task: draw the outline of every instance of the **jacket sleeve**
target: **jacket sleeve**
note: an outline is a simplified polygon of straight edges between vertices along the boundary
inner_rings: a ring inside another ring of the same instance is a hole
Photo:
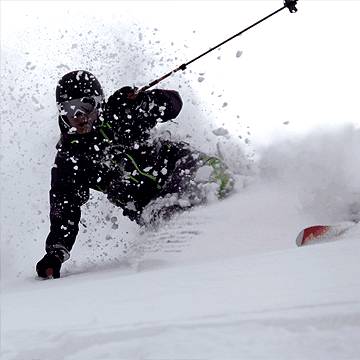
[[[101,130],[110,132],[104,126],[105,122],[114,132],[115,136],[121,144],[130,146],[138,141],[145,140],[149,137],[149,131],[160,122],[168,121],[177,117],[181,110],[182,106],[182,101],[180,96],[177,91],[162,90],[158,89],[139,93],[135,100],[128,99],[125,92],[129,88],[125,87],[115,92],[108,100],[105,106],[103,124],[100,126]]]
[[[150,101],[149,106],[149,112],[150,116],[154,117],[163,121],[168,121],[176,118],[179,114],[182,108],[183,103],[180,96],[178,92],[169,90],[161,90],[158,89],[147,92]]]
[[[129,121],[137,119],[147,122],[150,124],[156,124],[156,121],[167,121],[176,118],[180,112],[183,104],[180,96],[178,92],[169,90],[164,90],[156,89],[151,91],[141,92],[134,100],[128,99],[123,89],[130,89],[129,87],[125,87],[116,91],[108,100],[105,109],[106,118],[111,121],[118,120],[120,117],[122,121]]]
[[[46,246],[45,248],[47,253],[54,253],[62,262],[67,260],[74,243],[79,230],[78,226],[81,214],[80,206],[84,204],[89,198],[89,188],[83,185],[81,179],[82,172],[80,164],[74,156],[68,156],[67,152],[63,152],[59,151],[56,157],[54,166],[52,170],[50,197],[50,232],[46,240]]]

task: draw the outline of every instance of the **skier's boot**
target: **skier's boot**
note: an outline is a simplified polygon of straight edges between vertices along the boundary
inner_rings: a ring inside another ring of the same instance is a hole
[[[54,279],[56,278],[60,278],[60,271],[62,263],[60,259],[54,254],[47,254],[37,263],[36,268],[36,270],[39,277],[46,278],[51,277],[51,275]]]

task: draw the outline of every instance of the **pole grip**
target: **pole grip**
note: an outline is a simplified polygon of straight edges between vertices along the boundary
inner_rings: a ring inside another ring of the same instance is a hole
[[[297,0],[284,0],[284,6],[288,8],[291,13],[293,13],[297,12],[297,8],[294,6],[297,4]]]

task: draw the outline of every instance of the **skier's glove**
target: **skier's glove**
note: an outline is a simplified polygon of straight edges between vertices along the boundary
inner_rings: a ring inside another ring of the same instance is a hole
[[[145,92],[140,92],[135,88],[129,86],[125,86],[118,90],[112,95],[108,99],[105,109],[105,116],[110,119],[114,118],[117,119],[117,117],[123,119],[132,119],[133,122],[136,118],[137,112],[140,108],[145,112],[147,108],[149,103],[149,95]]]
[[[51,276],[54,278],[59,278],[60,276],[60,271],[62,263],[60,259],[56,256],[53,254],[47,254],[36,264],[36,269],[38,276],[43,278],[47,278]]]
[[[126,87],[122,87],[118,92],[120,96],[120,100],[124,100],[123,101],[128,103],[132,101],[130,100],[134,100],[139,96],[137,95],[141,95],[141,93],[139,93],[137,88],[135,87],[133,88],[129,86],[124,86]]]

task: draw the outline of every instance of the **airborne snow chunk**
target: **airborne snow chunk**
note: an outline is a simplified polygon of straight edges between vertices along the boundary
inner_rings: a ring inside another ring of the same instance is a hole
[[[217,129],[212,131],[214,135],[219,136],[225,136],[229,134],[229,131],[228,130],[223,128],[224,127],[221,127]]]

